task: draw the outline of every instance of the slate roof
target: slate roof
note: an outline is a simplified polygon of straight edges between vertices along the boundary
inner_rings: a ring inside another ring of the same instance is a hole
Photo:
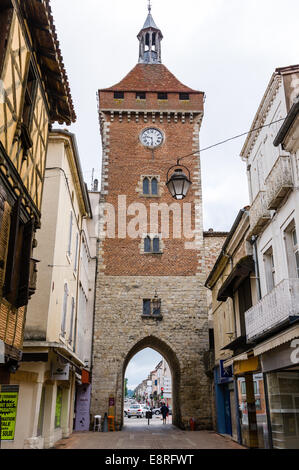
[[[204,93],[199,91],[191,89],[191,88],[183,84],[169,71],[165,65],[161,64],[146,64],[140,63],[135,66],[120,82],[109,88],[98,90],[101,91],[128,91],[135,92],[133,91],[156,92],[173,92],[177,93],[181,92],[194,93]]]

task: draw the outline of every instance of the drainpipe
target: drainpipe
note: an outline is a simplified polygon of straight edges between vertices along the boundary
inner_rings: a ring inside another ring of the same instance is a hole
[[[256,276],[256,281],[257,291],[258,301],[262,298],[261,294],[260,277],[258,259],[256,242],[258,237],[256,236],[252,236],[251,238],[251,242],[250,242],[253,247],[253,256],[255,268]]]

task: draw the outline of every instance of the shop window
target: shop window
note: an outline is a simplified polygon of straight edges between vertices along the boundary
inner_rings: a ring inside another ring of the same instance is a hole
[[[42,436],[43,432],[44,411],[45,403],[45,388],[43,385],[42,391],[40,405],[38,421],[37,432],[37,436]]]
[[[61,426],[61,420],[62,402],[62,387],[58,386],[57,389],[56,403],[55,416],[55,428],[60,428]]]

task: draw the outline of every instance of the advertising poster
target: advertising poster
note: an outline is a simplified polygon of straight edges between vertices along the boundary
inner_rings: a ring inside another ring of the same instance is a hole
[[[1,440],[14,440],[17,409],[18,397],[18,391],[3,391],[3,386],[0,391],[0,405],[1,427]]]

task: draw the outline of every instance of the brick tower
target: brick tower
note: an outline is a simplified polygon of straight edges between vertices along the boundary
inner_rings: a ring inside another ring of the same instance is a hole
[[[102,181],[100,206],[102,211],[98,253],[98,268],[93,357],[92,413],[104,415],[108,410],[109,396],[115,404],[116,427],[120,428],[123,422],[123,388],[125,370],[131,358],[144,347],[150,347],[161,353],[169,364],[172,374],[173,424],[187,429],[191,417],[195,418],[198,429],[211,427],[211,416],[208,379],[204,373],[203,354],[208,348],[208,326],[205,283],[200,163],[199,154],[182,161],[190,169],[192,185],[184,201],[174,201],[165,184],[168,169],[176,163],[177,158],[199,150],[199,132],[203,114],[204,93],[185,86],[161,63],[161,43],[163,35],[154,22],[150,9],[144,25],[137,37],[139,41],[139,62],[119,83],[109,88],[99,90],[99,113],[103,152]],[[191,217],[192,237],[187,229],[189,213]],[[169,211],[169,237],[167,232]]]

